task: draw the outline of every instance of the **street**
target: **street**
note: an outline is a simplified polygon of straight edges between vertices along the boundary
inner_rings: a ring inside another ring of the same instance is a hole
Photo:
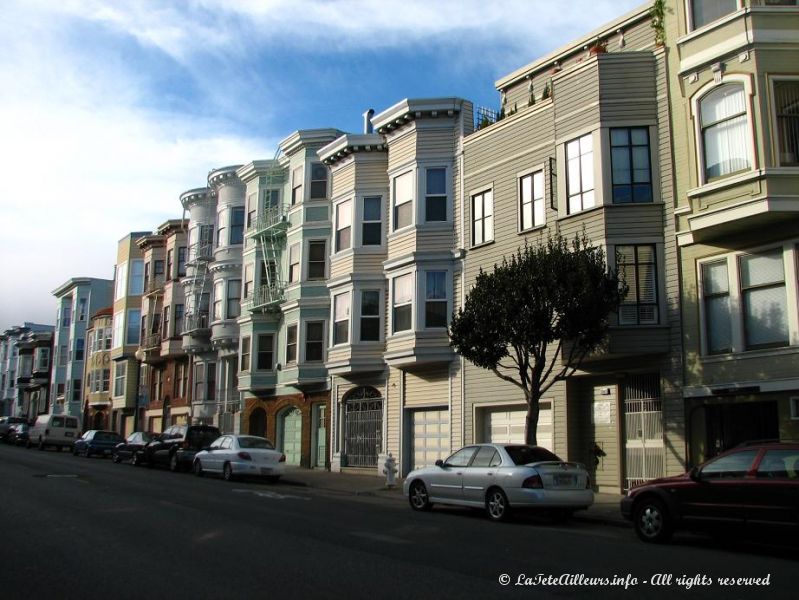
[[[415,513],[403,502],[377,497],[350,496],[286,483],[235,482],[113,463],[108,459],[74,457],[66,452],[28,450],[4,445],[0,447],[0,527],[4,539],[0,551],[0,597],[5,599],[130,598],[382,598],[679,597],[706,598],[794,598],[795,558],[788,550],[756,545],[738,545],[698,536],[681,536],[665,547],[639,543],[631,529],[579,522],[559,524],[528,516],[508,524],[490,523],[477,511],[437,508],[430,513]],[[718,577],[766,578],[765,585],[719,584]]]

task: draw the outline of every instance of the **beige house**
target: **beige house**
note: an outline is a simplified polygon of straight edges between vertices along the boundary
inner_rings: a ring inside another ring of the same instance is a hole
[[[112,365],[110,351],[112,342],[113,320],[113,311],[110,306],[96,311],[91,317],[86,332],[86,359],[84,363],[83,408],[83,429],[108,429],[111,421],[111,383]]]
[[[674,134],[677,234],[680,258],[684,342],[686,432],[691,462],[697,462],[748,439],[795,439],[799,433],[799,290],[797,280],[799,226],[799,7],[795,1],[756,0],[667,1],[666,36],[669,59],[671,111]]]

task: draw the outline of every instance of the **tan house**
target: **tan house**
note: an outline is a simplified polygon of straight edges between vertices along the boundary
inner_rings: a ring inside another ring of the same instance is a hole
[[[84,398],[83,413],[83,429],[108,429],[111,422],[111,383],[112,365],[110,352],[112,342],[113,320],[113,311],[112,306],[98,310],[91,317],[86,332],[86,358],[84,364],[84,377],[83,394]]]
[[[748,439],[795,439],[799,434],[799,285],[797,281],[799,227],[799,7],[794,0],[672,0],[667,3],[665,35],[669,59],[671,113],[674,135],[675,196],[682,293],[686,428],[690,461],[696,463]]]

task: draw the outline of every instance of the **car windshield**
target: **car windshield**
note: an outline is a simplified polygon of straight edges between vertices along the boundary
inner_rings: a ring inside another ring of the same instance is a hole
[[[519,445],[517,446],[506,446],[505,448],[511,459],[515,465],[524,465],[536,462],[547,461],[556,461],[560,462],[560,458],[545,448],[525,445]]]
[[[264,438],[256,437],[251,437],[242,437],[238,438],[240,448],[245,449],[267,449],[271,450],[275,448],[270,441]]]

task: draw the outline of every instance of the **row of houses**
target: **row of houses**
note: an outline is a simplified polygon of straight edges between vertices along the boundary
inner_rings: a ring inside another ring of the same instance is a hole
[[[298,130],[283,140],[275,157],[216,169],[179,198],[185,218],[166,221],[153,232],[132,232],[119,242],[114,280],[72,278],[54,291],[59,305],[50,382],[11,397],[7,411],[82,413],[86,426],[159,431],[172,423],[201,422],[269,437],[298,466],[378,472],[390,452],[404,474],[473,441],[522,442],[526,408],[517,389],[462,359],[450,349],[446,326],[481,268],[488,269],[525,243],[539,243],[555,232],[568,236],[583,232],[625,271],[630,291],[612,323],[606,349],[589,357],[575,376],[552,387],[542,402],[538,443],[591,467],[599,491],[620,491],[640,481],[677,472],[747,439],[794,439],[799,431],[799,13],[797,2],[780,0],[672,0],[644,6],[499,79],[500,111],[485,110],[462,98],[406,99],[378,112],[366,111],[363,132],[318,129]],[[8,330],[1,340],[5,399],[12,347],[29,352],[33,328],[23,338]]]

